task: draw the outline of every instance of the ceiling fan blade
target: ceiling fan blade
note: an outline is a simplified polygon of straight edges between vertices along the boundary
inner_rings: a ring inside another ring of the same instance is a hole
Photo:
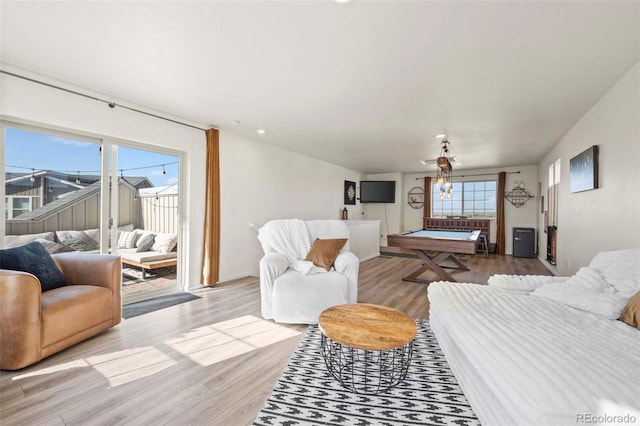
[[[437,160],[435,159],[429,159],[425,160],[419,160],[420,163],[424,165],[433,165],[437,164]],[[451,156],[450,159],[451,164],[461,164],[461,163],[457,158],[456,156]]]

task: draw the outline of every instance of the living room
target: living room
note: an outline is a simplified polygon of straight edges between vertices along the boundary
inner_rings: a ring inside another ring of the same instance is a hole
[[[639,247],[640,191],[639,99],[640,81],[637,4],[613,2],[611,7],[583,2],[556,6],[558,10],[535,9],[534,3],[487,4],[487,9],[440,11],[444,4],[414,5],[421,13],[448,16],[448,25],[460,20],[472,29],[451,44],[459,48],[432,67],[416,70],[413,82],[388,99],[353,96],[353,91],[364,92],[352,72],[323,98],[309,87],[283,96],[273,95],[286,87],[286,68],[251,73],[251,66],[241,67],[247,86],[237,85],[226,94],[226,110],[217,110],[224,95],[212,73],[197,69],[198,57],[209,53],[205,42],[185,41],[175,51],[163,37],[157,43],[145,42],[144,32],[152,34],[159,21],[168,25],[167,34],[181,38],[162,9],[152,12],[165,19],[148,20],[140,10],[112,9],[105,3],[92,5],[1,2],[2,31],[1,115],[3,127],[16,125],[130,145],[169,149],[183,153],[181,190],[186,200],[182,213],[180,277],[184,290],[200,290],[204,238],[206,153],[204,129],[215,127],[220,129],[220,214],[221,220],[219,285],[227,291],[236,279],[248,294],[257,290],[242,281],[259,275],[259,262],[263,254],[255,229],[276,218],[341,219],[344,181],[396,180],[396,202],[386,207],[360,204],[347,206],[350,219],[381,220],[382,246],[386,235],[422,227],[422,211],[408,206],[407,192],[437,172],[435,165],[421,166],[418,161],[437,157],[441,146],[435,135],[445,131],[452,140],[451,150],[462,162],[453,175],[487,174],[493,180],[500,171],[521,173],[507,175],[506,189],[521,181],[534,198],[518,208],[506,203],[505,255],[511,255],[512,227],[536,228],[539,263],[555,275],[572,276],[600,251]],[[274,34],[273,44],[293,49],[297,44],[276,30],[280,21],[270,7],[277,7],[290,24],[300,10],[287,11],[286,2],[265,6],[269,25],[259,24],[262,6],[247,4],[217,11],[243,28],[246,13],[259,35]],[[598,189],[578,193],[570,192],[570,160],[594,144],[599,148]],[[557,265],[548,264],[545,215],[550,166],[562,160],[555,195],[557,214]],[[481,12],[488,22],[497,21],[491,41],[505,36],[495,28],[516,29],[499,19],[500,14],[533,24],[488,52],[471,40],[489,31],[472,12]],[[356,0],[346,5],[315,3],[302,16],[316,31],[325,33],[321,18],[329,20],[345,5],[351,13],[362,4]],[[297,128],[316,113],[333,108],[346,119],[340,124],[323,131],[321,124],[290,136],[288,126]],[[360,130],[387,120],[398,136],[371,139],[391,139],[390,145],[363,144]],[[378,14],[372,10],[367,35],[386,22],[401,33],[402,21],[412,15],[397,8]],[[325,74],[347,70],[350,61],[319,49],[310,54]],[[400,153],[407,166],[382,169],[350,166],[348,160],[375,163]],[[217,66],[223,68],[251,57],[246,45],[252,38],[229,50]],[[190,103],[215,86],[215,99],[196,114],[186,115]],[[292,119],[278,122],[254,113],[270,104],[289,113]],[[448,28],[441,24],[424,36],[440,42],[462,29],[460,24]],[[437,99],[431,107],[417,113],[407,110],[415,104],[397,101],[414,96]],[[264,76],[271,77],[272,89],[261,92],[263,105],[244,95],[258,89]],[[517,106],[508,93],[520,86],[528,88],[519,92],[521,109],[511,116],[502,106],[502,98],[509,109]],[[499,132],[504,116],[521,122],[520,132]],[[388,106],[367,117],[347,112],[382,103]],[[588,41],[570,43],[560,37],[567,22],[575,23],[576,32],[565,36]],[[180,90],[179,79],[189,80],[198,76],[198,91]],[[500,87],[501,82],[508,87],[502,93],[475,103],[476,97]],[[525,161],[504,160],[510,150],[528,154]],[[96,62],[104,69],[92,84],[92,68],[84,62]],[[471,117],[454,115],[492,107],[489,114]],[[315,93],[303,111],[297,111],[304,93]],[[134,111],[139,110],[195,126],[188,127]],[[441,81],[423,92],[418,89],[426,78]],[[115,102],[116,108],[70,91]],[[366,55],[363,67],[384,67]],[[490,66],[473,56],[483,50],[486,62],[503,59]],[[477,65],[477,75],[457,73]],[[411,50],[407,48],[405,62],[397,67],[409,67]],[[399,71],[389,65],[388,84]],[[154,51],[139,63],[134,54]],[[311,73],[309,79],[322,82],[323,73]],[[405,118],[416,127],[400,131]],[[368,93],[384,92],[380,86],[370,85]],[[334,149],[335,163],[323,156]],[[497,79],[488,73],[504,68]],[[137,43],[128,50],[127,36]],[[364,49],[364,40],[350,41]],[[266,128],[265,135],[256,134],[256,128]],[[368,155],[380,150],[378,159]],[[187,56],[185,46],[195,49]],[[602,8],[589,13],[586,7]],[[375,48],[365,52],[374,57]],[[562,114],[563,122],[552,120]],[[309,18],[320,13],[319,21]],[[322,140],[332,141],[329,149]],[[551,49],[556,42],[562,49]]]

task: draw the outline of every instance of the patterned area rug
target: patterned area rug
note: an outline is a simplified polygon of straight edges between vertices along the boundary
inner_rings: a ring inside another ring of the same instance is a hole
[[[375,396],[356,394],[345,390],[327,371],[320,349],[321,334],[317,325],[309,327],[269,397],[255,420],[253,425],[346,425],[350,426],[383,425],[393,426],[398,425],[479,425],[479,422],[458,385],[426,320],[418,320],[418,329],[414,345],[413,358],[405,381],[394,388]]]

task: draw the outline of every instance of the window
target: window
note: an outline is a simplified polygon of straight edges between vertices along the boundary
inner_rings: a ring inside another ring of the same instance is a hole
[[[29,212],[39,207],[40,197],[28,196],[6,196],[5,199],[5,220],[12,219],[24,213]]]
[[[496,201],[497,185],[496,181],[480,181],[478,182],[453,182],[453,195],[449,200],[448,198],[440,199],[440,185],[433,185],[432,190],[432,217],[465,216],[469,218],[496,218]]]

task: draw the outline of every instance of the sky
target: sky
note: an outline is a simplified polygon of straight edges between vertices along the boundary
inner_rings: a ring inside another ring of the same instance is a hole
[[[52,170],[74,174],[78,172],[82,174],[99,174],[101,162],[100,144],[77,140],[12,128],[7,128],[5,135],[5,157],[6,171],[27,173],[31,171]],[[156,186],[174,185],[178,180],[178,157],[131,148],[119,147],[118,156],[118,169],[125,176],[146,176]]]

